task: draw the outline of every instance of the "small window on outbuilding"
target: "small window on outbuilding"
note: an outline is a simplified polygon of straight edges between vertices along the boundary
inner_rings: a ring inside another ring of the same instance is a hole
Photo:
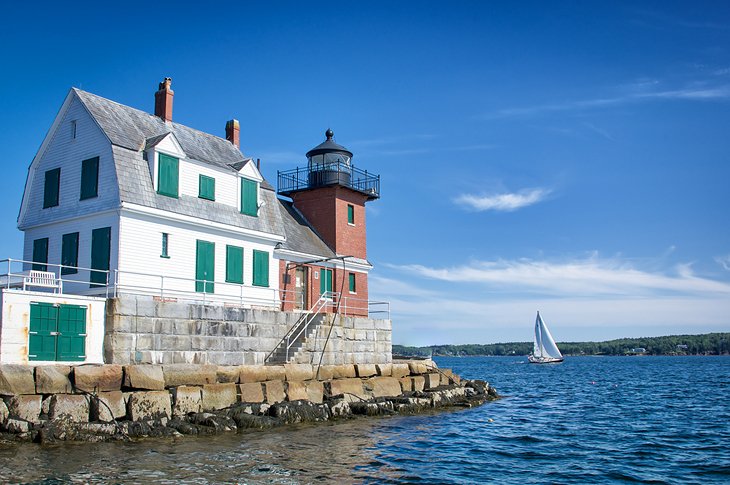
[[[354,225],[355,222],[354,217],[354,206],[348,203],[347,208],[347,218],[348,224]]]
[[[47,208],[57,206],[59,205],[60,174],[60,167],[45,172],[44,189],[44,195],[43,208]]]
[[[348,276],[349,286],[349,292],[352,293],[356,293],[356,277],[355,273],[350,272]]]
[[[215,179],[211,177],[200,174],[199,177],[199,198],[201,198],[213,201],[215,200]]]

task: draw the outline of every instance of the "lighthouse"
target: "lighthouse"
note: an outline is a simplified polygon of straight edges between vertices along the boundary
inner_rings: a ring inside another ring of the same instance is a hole
[[[352,152],[334,141],[334,132],[329,128],[325,133],[325,141],[306,152],[307,166],[278,173],[278,194],[292,199],[293,206],[307,221],[337,257],[330,263],[331,269],[322,267],[315,278],[319,280],[320,294],[324,291],[339,292],[352,301],[359,300],[367,301],[367,273],[372,267],[367,259],[365,203],[380,198],[380,176],[354,166]]]

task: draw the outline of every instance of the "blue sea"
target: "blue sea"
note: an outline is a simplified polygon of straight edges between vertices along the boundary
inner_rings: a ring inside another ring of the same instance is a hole
[[[492,358],[436,358],[440,367],[453,369],[464,377],[484,379],[492,383],[505,398],[476,408],[408,417],[364,418],[349,421],[207,437],[189,437],[133,443],[69,444],[41,447],[37,445],[11,445],[0,448],[0,482],[41,483],[475,483],[711,483],[730,483],[730,357],[575,357],[557,365],[530,365],[521,357]]]

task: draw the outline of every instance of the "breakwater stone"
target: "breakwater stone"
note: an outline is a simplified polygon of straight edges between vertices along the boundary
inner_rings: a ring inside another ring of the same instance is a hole
[[[138,366],[100,365],[84,365],[74,368],[61,365],[30,368],[36,390],[68,390],[68,383],[75,380],[96,391],[86,392],[72,388],[71,392],[20,394],[0,398],[0,431],[8,432],[18,440],[34,440],[42,443],[67,440],[92,441],[133,438],[139,436],[177,436],[181,434],[209,434],[240,429],[272,427],[290,423],[319,421],[342,417],[419,413],[429,409],[450,406],[470,407],[498,397],[494,388],[484,381],[462,381],[449,369],[438,371],[434,363],[420,362],[413,368],[406,362],[397,362],[393,365],[367,364],[322,366],[320,375],[369,375],[365,377],[334,378],[324,381],[315,379],[317,366],[306,363],[271,366],[165,365],[143,364]],[[203,384],[164,386],[169,382],[198,382]],[[138,389],[161,386],[165,389]],[[424,370],[421,365],[428,371],[421,374],[410,374]],[[396,378],[407,369],[408,375]],[[97,391],[117,386],[115,390]],[[279,378],[262,381],[270,376]]]
[[[180,364],[162,365],[162,369],[165,383],[165,387],[173,387],[185,385],[197,385],[201,386],[207,384],[213,384],[217,382],[217,365]]]
[[[54,420],[65,420],[76,423],[85,423],[89,421],[90,409],[90,402],[88,395],[56,394],[50,397],[50,403],[48,415],[49,419]]]
[[[124,387],[129,388],[143,390],[165,390],[165,379],[161,365],[128,365],[124,367]]]
[[[130,394],[128,399],[127,408],[129,418],[133,421],[142,421],[163,418],[168,418],[172,416],[170,394],[166,391],[143,391],[141,392],[135,392]]]
[[[2,365],[0,368],[0,395],[35,394],[35,382],[32,367],[20,365]]]
[[[69,378],[71,371],[71,366],[38,366],[35,370],[35,386],[37,394],[64,394],[73,392],[73,387]]]
[[[120,390],[122,382],[123,370],[121,365],[111,364],[106,365],[83,365],[75,367],[73,371],[74,386],[78,389],[88,392],[99,392]]]

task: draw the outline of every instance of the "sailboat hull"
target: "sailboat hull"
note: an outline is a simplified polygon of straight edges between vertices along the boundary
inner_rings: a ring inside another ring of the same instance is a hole
[[[528,362],[535,364],[545,364],[560,363],[564,361],[564,358],[542,357],[537,357],[533,355],[528,355]]]

